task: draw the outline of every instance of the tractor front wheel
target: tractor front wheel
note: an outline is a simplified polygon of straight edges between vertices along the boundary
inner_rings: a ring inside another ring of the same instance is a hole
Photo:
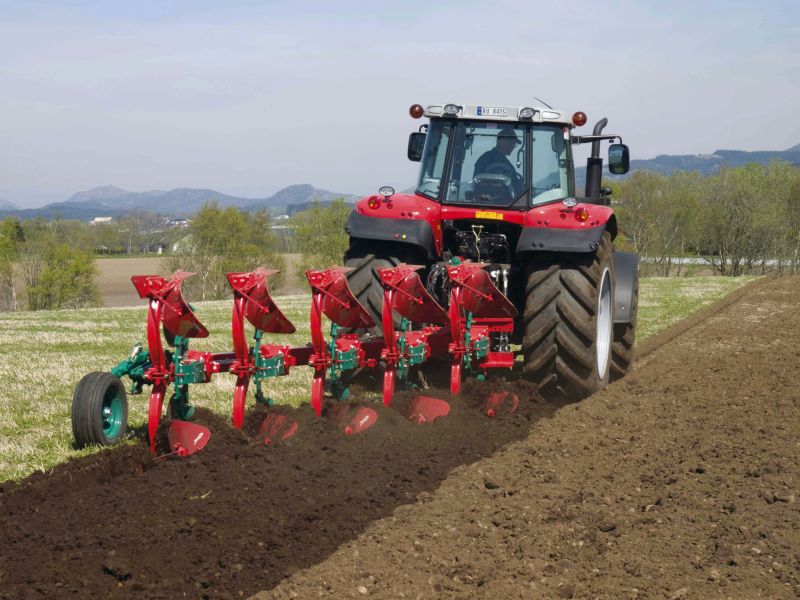
[[[606,387],[611,369],[615,275],[611,235],[606,231],[596,252],[583,254],[543,253],[534,254],[527,265],[525,295],[523,351],[525,361],[524,370],[526,377],[538,385],[543,392],[558,391],[570,400],[578,400]]]
[[[89,445],[98,445],[105,446],[112,445],[121,440],[127,429],[128,406],[127,393],[123,384],[119,378],[107,372],[93,372],[84,376],[79,382],[74,392],[71,411],[73,436],[77,447],[82,448]]]

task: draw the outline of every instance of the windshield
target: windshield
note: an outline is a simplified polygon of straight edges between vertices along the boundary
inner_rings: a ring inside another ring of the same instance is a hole
[[[525,197],[533,199],[528,204],[541,204],[569,196],[569,144],[565,143],[570,131],[562,125],[533,125],[517,123],[497,123],[481,121],[469,121],[433,120],[430,125],[423,154],[417,193],[439,200],[442,179],[447,177],[443,200],[448,203],[506,207]]]

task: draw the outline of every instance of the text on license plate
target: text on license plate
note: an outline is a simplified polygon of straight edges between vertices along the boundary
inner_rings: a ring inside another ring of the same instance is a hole
[[[503,107],[493,107],[477,106],[477,116],[508,116],[508,109]]]

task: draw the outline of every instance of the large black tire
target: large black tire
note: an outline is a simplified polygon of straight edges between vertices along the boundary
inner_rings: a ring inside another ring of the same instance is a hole
[[[367,331],[374,336],[382,336],[382,331],[381,321],[382,317],[383,289],[377,272],[378,268],[389,268],[399,265],[402,261],[395,257],[377,257],[373,254],[367,254],[363,257],[349,258],[345,261],[345,266],[353,268],[347,275],[349,286],[358,300],[374,320],[376,325]],[[399,327],[399,319],[395,316],[396,321],[395,325]]]
[[[610,375],[611,381],[618,380],[628,373],[632,367],[635,357],[636,323],[638,311],[639,280],[637,272],[634,288],[634,295],[630,313],[632,317],[628,323],[623,323],[615,324],[614,328],[612,348],[611,371]]]
[[[524,332],[522,347],[525,363],[523,373],[545,393],[561,392],[568,400],[578,400],[606,387],[609,380],[613,324],[614,260],[610,235],[606,231],[596,252],[583,254],[549,253],[536,253],[531,256],[526,269],[525,305],[523,316]]]
[[[93,372],[84,376],[77,385],[73,397],[71,414],[72,418],[72,429],[76,447],[80,448],[95,444],[103,446],[113,445],[120,441],[125,434],[127,427],[128,406],[127,393],[123,384],[119,378],[107,372]]]

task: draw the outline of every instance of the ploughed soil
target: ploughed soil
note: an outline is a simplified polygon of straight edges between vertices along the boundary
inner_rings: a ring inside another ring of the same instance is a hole
[[[795,318],[800,279],[780,279],[748,287],[733,303],[690,328],[684,326],[650,344],[633,373],[577,405],[542,400],[531,386],[515,381],[467,385],[459,398],[435,392],[452,403],[451,415],[432,424],[412,425],[401,413],[410,395],[399,395],[392,410],[379,408],[379,423],[363,434],[346,437],[331,420],[314,418],[309,407],[276,409],[300,422],[297,435],[282,443],[263,446],[255,432],[264,412],[250,411],[245,432],[233,431],[223,419],[199,410],[198,421],[208,423],[214,435],[204,451],[187,459],[150,460],[144,441],[67,463],[47,474],[0,486],[0,598],[239,598],[255,594],[257,598],[790,598],[800,596],[800,396],[800,322]],[[522,399],[516,412],[487,419],[477,404],[496,387],[515,390]]]

